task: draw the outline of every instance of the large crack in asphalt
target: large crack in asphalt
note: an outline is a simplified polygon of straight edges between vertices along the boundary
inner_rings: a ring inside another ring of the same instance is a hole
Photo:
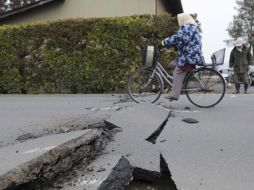
[[[172,178],[172,175],[168,167],[168,165],[165,159],[161,153],[160,156],[160,170],[161,176],[160,183],[162,186],[163,187],[168,188],[168,190],[177,190],[176,184],[175,183]],[[167,190],[166,188],[165,190]]]
[[[166,118],[158,128],[145,140],[153,144],[156,144],[156,141],[159,136],[163,130],[168,121],[168,120],[171,115],[172,111],[170,111]]]

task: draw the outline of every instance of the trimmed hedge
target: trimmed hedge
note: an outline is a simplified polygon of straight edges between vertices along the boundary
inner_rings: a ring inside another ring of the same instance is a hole
[[[145,15],[139,16],[111,18],[76,19],[45,23],[41,23],[25,25],[8,25],[0,27],[0,93],[97,93],[124,92],[128,74],[138,68],[142,66],[142,51],[144,47],[146,38],[148,44],[153,44],[157,41],[173,33],[177,28],[176,19],[167,15],[159,16],[154,16]],[[162,62],[167,63],[177,54],[173,51],[169,51],[161,56]],[[150,35],[156,33],[158,36]]]

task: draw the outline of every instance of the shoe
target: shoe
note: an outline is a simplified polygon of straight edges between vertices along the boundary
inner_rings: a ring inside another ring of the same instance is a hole
[[[170,102],[175,101],[179,100],[177,99],[179,98],[175,98],[171,96],[166,96],[165,98],[169,100]]]
[[[246,90],[244,93],[245,94],[249,94]]]

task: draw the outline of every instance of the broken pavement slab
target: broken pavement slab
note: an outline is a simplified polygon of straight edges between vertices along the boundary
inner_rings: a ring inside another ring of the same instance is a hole
[[[124,190],[129,184],[132,181],[133,177],[132,175],[133,169],[128,160],[124,157],[123,156],[112,170],[107,179],[103,181],[98,189],[99,190]]]
[[[105,150],[106,153],[92,163],[91,163],[90,167],[94,168],[93,172],[88,173],[79,181],[86,181],[86,184],[83,183],[83,189],[95,190],[99,187],[101,183],[107,179],[113,169],[121,158],[124,155],[128,161],[133,168],[138,168],[145,169],[148,171],[152,171],[155,173],[160,173],[160,150],[154,149],[154,145],[146,140],[163,122],[169,116],[169,111],[158,106],[151,104],[136,104],[133,106],[128,108],[112,114],[110,118],[105,121],[108,123],[110,123],[115,126],[121,127],[122,131],[114,136],[114,141],[108,144]],[[107,166],[106,170],[102,172],[96,172],[97,168],[101,166]],[[80,187],[80,183],[74,185]],[[135,171],[135,175],[138,176],[136,172]],[[68,187],[64,188],[68,190]]]
[[[160,156],[160,150],[154,149],[154,145],[151,143],[146,141],[147,138],[151,136],[151,134],[159,128],[165,120],[170,120],[169,115],[169,111],[155,105],[147,103],[149,104],[138,104],[128,109],[120,111],[112,115],[107,121],[117,126],[121,127],[123,131],[115,136],[115,141],[118,143],[116,144],[111,143],[109,146],[113,145],[112,149],[117,150],[115,151],[124,155],[129,155],[128,158],[132,166],[142,168],[153,171],[160,171]],[[149,159],[143,159],[147,157]]]
[[[66,171],[71,168],[73,164],[87,157],[91,156],[91,152],[95,151],[92,145],[101,136],[103,132],[99,130],[86,130],[82,131],[79,131],[55,135],[47,136],[31,140],[18,144],[6,147],[0,149],[0,189],[6,189],[14,186],[15,187],[23,184],[30,183],[35,180],[41,180],[37,177],[40,176],[45,180],[49,180],[60,173]]]
[[[150,186],[155,185],[161,187],[158,189],[169,190],[177,190],[176,183],[172,180],[172,176],[170,172],[167,164],[165,160],[161,154],[160,156],[160,172],[149,171],[141,168],[136,168],[130,165],[129,161],[123,156],[112,170],[107,179],[103,181],[98,189],[99,190],[123,190],[127,189],[132,188],[132,186],[131,182],[135,181],[150,182]]]

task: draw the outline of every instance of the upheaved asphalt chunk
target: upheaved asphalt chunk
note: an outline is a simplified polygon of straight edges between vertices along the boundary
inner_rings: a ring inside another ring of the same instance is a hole
[[[56,178],[58,176],[67,172],[80,162],[86,160],[91,160],[93,155],[97,152],[102,151],[106,143],[105,137],[107,132],[103,130],[89,130],[85,131],[79,131],[70,133],[66,133],[49,137],[38,138],[32,141],[35,142],[26,142],[22,147],[22,144],[18,145],[9,150],[10,156],[10,163],[5,165],[5,169],[2,167],[0,171],[0,189],[32,189],[41,189],[41,187],[45,188],[53,182]],[[0,159],[6,160],[5,155],[1,155]],[[21,147],[17,154],[16,148]],[[23,148],[27,146],[29,148]]]
[[[112,170],[110,174],[106,180],[102,182],[102,183],[98,189],[99,190],[124,190],[129,184],[132,180],[133,179],[132,174],[133,169],[128,160],[124,157],[122,157],[117,164]]]

